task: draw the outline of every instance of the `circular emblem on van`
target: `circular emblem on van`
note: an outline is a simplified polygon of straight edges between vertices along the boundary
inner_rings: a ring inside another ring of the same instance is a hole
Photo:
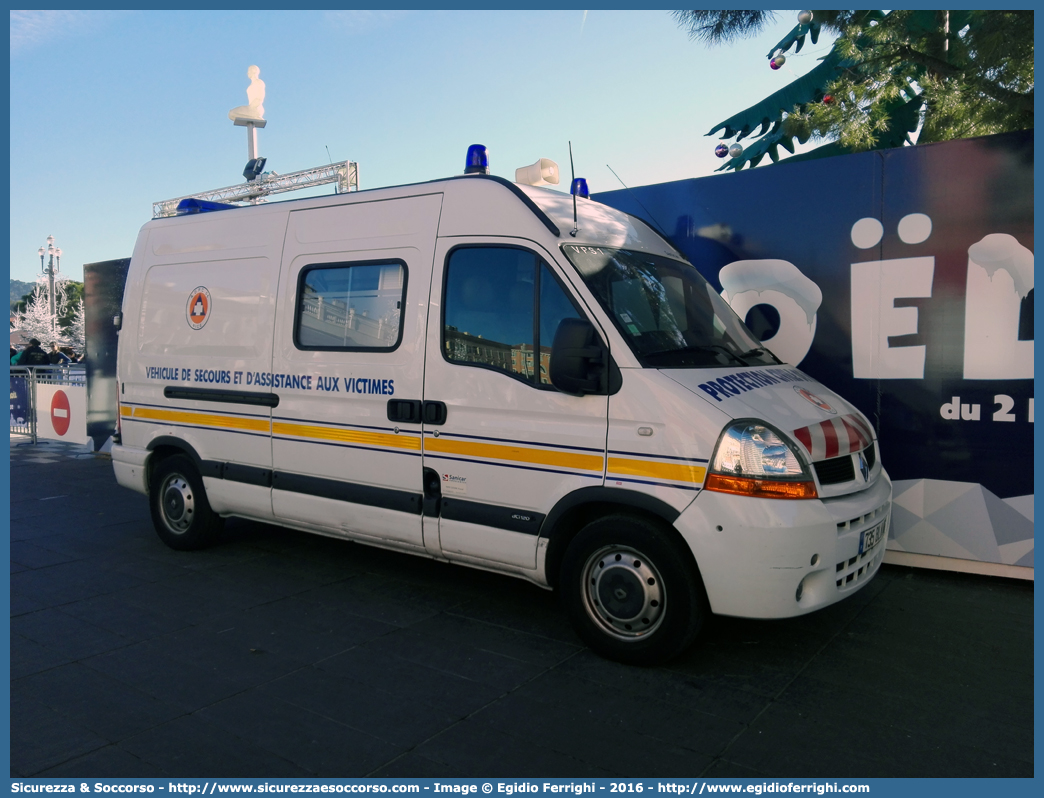
[[[809,391],[799,386],[794,386],[794,390],[803,398],[807,401],[821,409],[831,414],[836,414],[836,410],[823,400]]]
[[[199,286],[191,290],[187,307],[187,315],[189,326],[193,329],[197,330],[202,328],[208,320],[211,308],[211,295],[207,288],[203,286]]]

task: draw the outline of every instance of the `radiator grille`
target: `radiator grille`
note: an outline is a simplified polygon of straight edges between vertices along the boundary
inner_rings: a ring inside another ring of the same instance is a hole
[[[818,478],[821,485],[829,485],[852,481],[856,477],[851,455],[816,462],[813,464]]]
[[[830,485],[853,481],[856,476],[853,454],[819,461],[812,464],[821,485]],[[876,461],[876,448],[872,444],[862,451],[868,467],[872,471]]]

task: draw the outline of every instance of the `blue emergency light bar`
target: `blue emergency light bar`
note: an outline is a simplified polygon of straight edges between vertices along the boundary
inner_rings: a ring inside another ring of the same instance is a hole
[[[579,196],[583,198],[589,198],[589,192],[587,182],[585,178],[579,177],[581,178],[573,178],[571,186],[571,194]]]
[[[192,198],[188,198],[180,201],[176,209],[176,215],[179,216],[238,208],[239,206],[228,203],[224,203]]]
[[[474,144],[469,146],[467,153],[465,170],[463,174],[489,174],[489,162],[487,150],[485,146],[480,144]]]

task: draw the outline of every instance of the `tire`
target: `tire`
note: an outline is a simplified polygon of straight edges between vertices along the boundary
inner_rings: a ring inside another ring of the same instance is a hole
[[[204,548],[214,542],[223,527],[223,520],[211,510],[199,472],[190,458],[182,453],[162,460],[151,475],[150,486],[150,507],[154,526],[161,540],[171,548],[184,551]]]
[[[693,641],[710,611],[700,576],[689,552],[662,526],[646,519],[623,515],[614,515],[593,521],[582,529],[570,544],[564,556],[559,584],[565,609],[576,632],[593,651],[609,659],[636,665],[658,665],[676,656]]]

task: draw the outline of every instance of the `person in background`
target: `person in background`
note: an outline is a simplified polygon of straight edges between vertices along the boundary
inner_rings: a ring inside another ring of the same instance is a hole
[[[60,350],[56,342],[51,342],[51,348],[48,354],[49,363],[52,365],[61,365],[71,363],[69,356]]]
[[[49,366],[50,362],[48,354],[41,348],[39,339],[31,338],[28,345],[19,355],[15,365],[24,366]]]

